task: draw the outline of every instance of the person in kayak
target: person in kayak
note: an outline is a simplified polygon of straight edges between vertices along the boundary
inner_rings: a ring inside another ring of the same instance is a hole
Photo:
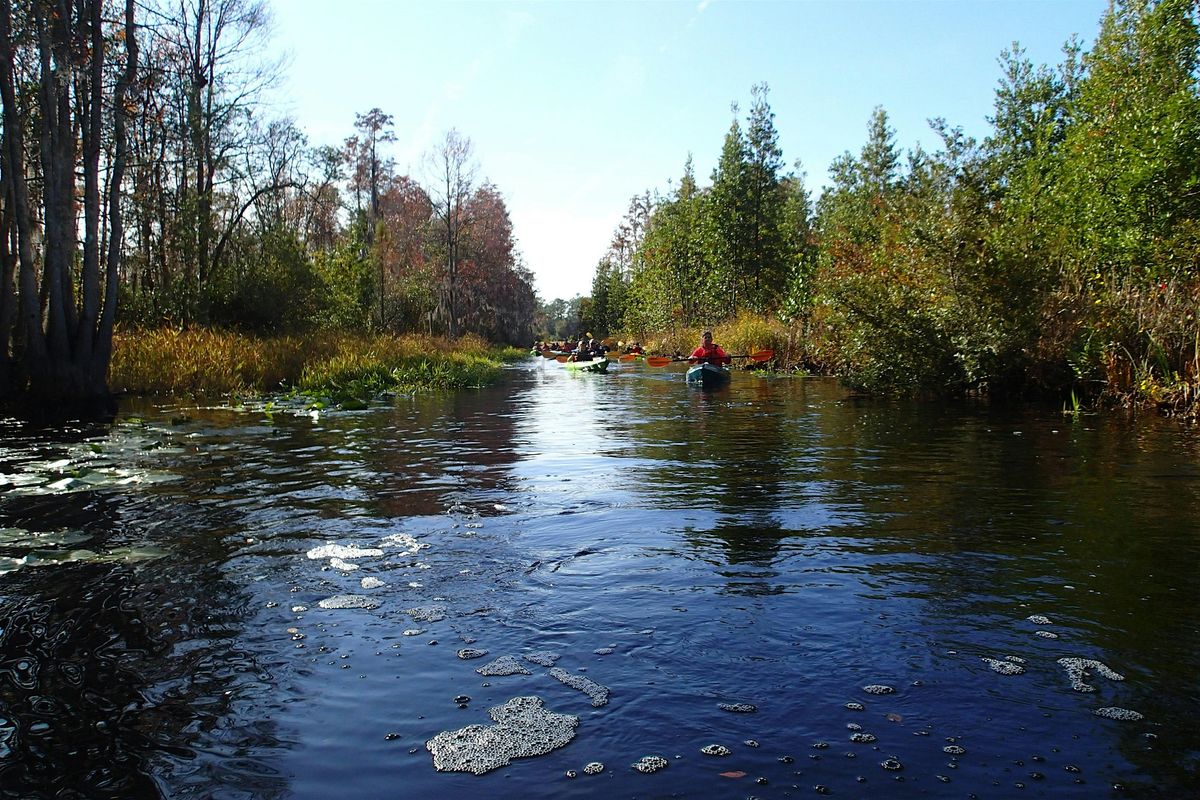
[[[689,359],[706,363],[729,365],[732,360],[721,347],[713,342],[713,335],[709,329],[702,332],[702,344],[694,350]]]

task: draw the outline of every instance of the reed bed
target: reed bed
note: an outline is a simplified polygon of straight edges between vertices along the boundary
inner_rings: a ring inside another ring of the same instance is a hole
[[[497,381],[502,361],[514,357],[515,349],[498,350],[476,336],[465,336],[452,343],[444,338],[423,336],[368,336],[325,332],[303,335],[260,338],[227,331],[200,329],[182,330],[168,328],[152,330],[120,330],[115,337],[109,384],[114,392],[150,395],[181,395],[199,397],[238,396],[293,392],[343,403],[364,402],[384,393],[429,388],[474,388]]]

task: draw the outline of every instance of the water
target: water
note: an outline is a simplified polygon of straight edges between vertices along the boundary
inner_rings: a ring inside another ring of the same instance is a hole
[[[8,422],[0,452],[0,797],[413,798],[923,797],[1188,797],[1200,792],[1200,624],[1192,607],[1200,581],[1200,435],[1169,422],[1090,415],[1073,421],[1052,410],[857,400],[829,381],[741,374],[714,392],[685,386],[680,370],[621,365],[607,375],[569,375],[555,363],[517,365],[506,385],[481,392],[399,398],[392,406],[357,412],[131,406],[112,427],[34,433]],[[488,710],[533,695],[551,712],[579,718],[569,744],[478,775],[436,771],[426,741],[469,725],[495,725]],[[484,677],[475,669],[509,655],[531,673]],[[608,701],[568,684],[584,677],[608,691]],[[669,766],[646,774],[631,765],[654,754]],[[1074,676],[1060,658],[1096,662]],[[558,656],[539,665],[523,657],[543,650]]]

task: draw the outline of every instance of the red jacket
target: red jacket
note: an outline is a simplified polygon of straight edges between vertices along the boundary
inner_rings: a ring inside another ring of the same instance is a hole
[[[697,347],[692,353],[690,359],[703,359],[706,363],[723,364],[731,364],[731,359],[720,346],[714,343],[707,349],[703,346]]]

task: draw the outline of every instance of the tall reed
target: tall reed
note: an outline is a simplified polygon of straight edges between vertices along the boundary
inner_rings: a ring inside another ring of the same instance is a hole
[[[485,385],[498,379],[501,357],[513,357],[511,352],[497,350],[478,337],[466,336],[454,342],[431,336],[367,336],[325,332],[305,335],[258,338],[227,331],[203,329],[182,330],[165,328],[153,330],[123,330],[116,332],[109,384],[115,392],[158,395],[214,396],[256,394],[295,390],[305,394],[363,398],[380,392],[421,388],[459,388]]]

